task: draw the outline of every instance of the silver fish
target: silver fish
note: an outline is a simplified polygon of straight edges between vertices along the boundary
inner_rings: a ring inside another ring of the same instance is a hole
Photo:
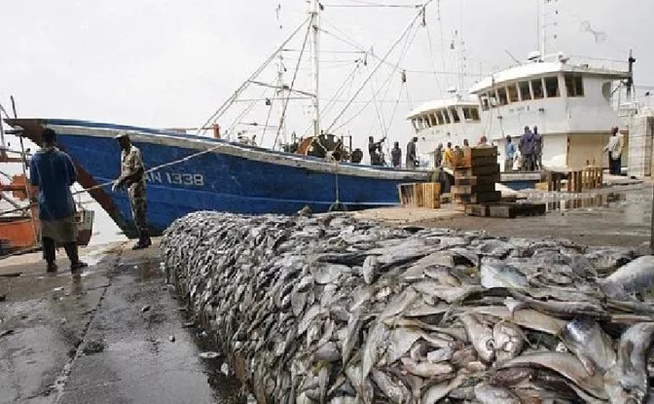
[[[491,328],[482,323],[475,315],[469,314],[465,314],[459,317],[465,328],[469,339],[480,358],[482,360],[488,363],[492,362],[495,356],[493,337]]]
[[[622,298],[632,293],[641,293],[650,290],[654,285],[654,255],[650,255],[640,257],[621,267],[617,271],[601,281],[602,290],[610,297]]]
[[[366,257],[362,267],[362,273],[365,284],[371,284],[375,280],[378,275],[378,270],[380,265],[376,255],[370,255]]]
[[[522,288],[530,286],[527,279],[518,269],[499,260],[490,258],[484,258],[481,263],[480,273],[481,275],[481,285],[487,288],[493,288],[497,287],[506,288]]]
[[[411,394],[406,386],[398,379],[396,379],[385,373],[376,369],[372,369],[371,375],[374,382],[385,396],[389,399],[391,403],[406,403],[410,401]]]
[[[604,376],[605,387],[611,403],[642,403],[646,398],[648,391],[648,380],[647,363],[651,349],[654,336],[654,322],[648,322],[634,325],[628,328],[621,337],[619,345],[617,362],[608,370]]]
[[[379,349],[388,336],[388,332],[386,327],[383,322],[376,321],[368,336],[363,352],[361,368],[361,378],[366,379],[372,369],[377,363],[380,357]]]
[[[462,384],[466,377],[466,374],[459,373],[455,378],[451,380],[446,382],[442,382],[434,384],[426,389],[421,398],[420,403],[423,404],[436,404],[440,400],[445,397],[453,390],[457,388]]]
[[[616,361],[616,355],[613,350],[610,338],[606,335],[597,323],[591,319],[587,318],[578,318],[566,324],[561,333],[561,339],[567,348],[576,355],[590,374],[604,374]]]
[[[591,376],[586,370],[579,360],[573,354],[546,351],[546,352],[527,353],[497,365],[499,369],[515,367],[538,367],[551,369],[568,379],[587,392],[597,398],[606,400],[608,398],[605,391],[601,377],[597,375]]]
[[[416,362],[409,358],[401,358],[401,361],[405,370],[409,373],[422,378],[435,379],[439,378],[446,379],[451,377],[455,369],[448,363]]]
[[[524,342],[524,335],[521,329],[516,325],[512,323],[504,321],[500,321],[495,324],[493,328],[493,339],[496,356],[498,361],[505,361],[511,359],[519,354],[522,350]]]
[[[519,398],[509,390],[501,387],[493,387],[486,383],[483,382],[475,385],[474,390],[475,398],[484,404],[521,404]]]

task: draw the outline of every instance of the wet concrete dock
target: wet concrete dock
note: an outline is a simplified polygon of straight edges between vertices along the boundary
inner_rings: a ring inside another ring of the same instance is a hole
[[[65,258],[59,261],[59,273],[47,276],[37,254],[21,257],[21,263],[0,261],[0,301],[0,402],[49,403],[142,403],[146,402],[175,403],[236,402],[236,383],[220,372],[221,358],[207,360],[200,357],[199,352],[213,349],[205,334],[193,326],[185,316],[185,310],[167,284],[160,268],[158,247],[135,252],[123,245],[113,245],[86,256],[92,264],[81,276],[71,276]]]

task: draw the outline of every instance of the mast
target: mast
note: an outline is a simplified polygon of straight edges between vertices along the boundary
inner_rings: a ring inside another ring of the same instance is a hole
[[[277,88],[277,97],[283,100],[286,96],[286,88],[284,82],[284,77],[285,69],[283,57],[283,51],[280,51],[278,57],[278,65]],[[280,130],[283,144],[287,144],[288,142],[286,128],[286,123],[283,118],[281,121],[281,126]],[[280,111],[280,117],[284,112],[284,102],[279,103]],[[274,143],[273,150],[276,146]]]
[[[545,57],[545,49],[546,43],[545,32],[545,0],[536,0],[536,36],[537,40],[536,47],[540,53],[541,59]]]
[[[320,133],[320,122],[319,99],[319,38],[320,16],[321,5],[318,0],[310,0],[309,12],[311,19],[310,21],[312,38],[311,45],[312,69],[313,93],[313,108],[314,112],[313,121],[313,135],[317,137]]]

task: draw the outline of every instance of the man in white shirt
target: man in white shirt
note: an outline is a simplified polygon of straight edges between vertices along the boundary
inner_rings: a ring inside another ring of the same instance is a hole
[[[607,145],[605,146],[604,151],[608,151],[609,159],[609,171],[611,175],[621,175],[621,154],[623,150],[624,144],[624,140],[623,135],[619,131],[618,127],[612,127],[612,135]]]

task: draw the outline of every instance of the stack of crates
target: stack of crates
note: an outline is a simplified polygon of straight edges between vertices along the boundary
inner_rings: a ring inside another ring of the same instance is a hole
[[[501,200],[501,192],[495,190],[495,184],[500,181],[500,167],[497,161],[498,156],[497,147],[481,147],[469,149],[469,160],[455,169],[455,184],[450,191],[457,202],[465,204],[473,204],[493,202],[497,202]]]

